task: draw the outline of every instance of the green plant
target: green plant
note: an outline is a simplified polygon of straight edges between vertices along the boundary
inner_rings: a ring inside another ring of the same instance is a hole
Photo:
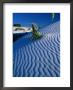
[[[38,39],[41,38],[42,35],[41,34],[38,30],[38,26],[36,24],[32,24],[32,31],[33,37],[34,39]]]
[[[55,13],[52,13],[52,21],[53,21],[55,17]]]
[[[21,24],[14,24],[13,26],[17,27],[21,27]]]

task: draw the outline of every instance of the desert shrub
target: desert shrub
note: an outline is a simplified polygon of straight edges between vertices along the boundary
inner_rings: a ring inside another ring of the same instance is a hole
[[[38,39],[42,37],[41,33],[38,31],[38,26],[34,24],[32,24],[32,30],[33,38]]]
[[[21,24],[14,24],[13,26],[17,27],[21,27]]]

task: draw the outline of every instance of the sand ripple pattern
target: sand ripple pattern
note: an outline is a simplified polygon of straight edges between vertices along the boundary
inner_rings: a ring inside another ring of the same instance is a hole
[[[19,40],[14,43],[13,50],[13,76],[16,77],[59,77],[60,75],[60,22],[57,22],[53,24],[46,27],[41,30],[40,30],[43,35],[43,37],[41,39],[34,41],[33,40],[28,38],[29,36],[30,35],[25,36]],[[26,41],[26,45],[25,43]]]

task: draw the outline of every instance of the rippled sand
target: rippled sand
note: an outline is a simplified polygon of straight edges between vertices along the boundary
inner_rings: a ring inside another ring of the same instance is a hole
[[[32,39],[32,35],[30,34],[28,34],[24,36],[15,42],[13,46],[13,76],[16,77],[59,77],[60,75],[60,22],[57,22],[53,24],[46,27],[42,29],[40,29],[40,31],[43,35],[44,36],[40,39],[35,41]]]

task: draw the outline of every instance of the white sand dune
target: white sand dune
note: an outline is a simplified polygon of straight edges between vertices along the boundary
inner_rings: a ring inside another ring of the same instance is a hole
[[[29,36],[28,34],[15,42],[13,48],[13,76],[16,77],[59,77],[60,75],[60,22],[57,22],[44,28],[39,31],[43,34],[43,36],[41,39],[34,41],[31,39],[31,33]]]

